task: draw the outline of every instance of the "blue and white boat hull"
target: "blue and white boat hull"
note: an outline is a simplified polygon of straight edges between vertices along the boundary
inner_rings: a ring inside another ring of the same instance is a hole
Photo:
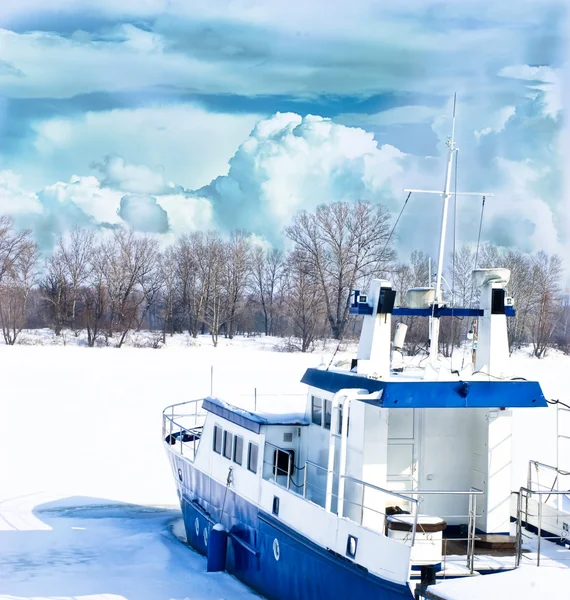
[[[268,598],[276,600],[286,599],[313,600],[317,598],[344,598],[359,597],[383,600],[409,599],[413,597],[409,586],[396,584],[371,574],[364,568],[332,551],[319,546],[218,482],[175,453],[168,453],[177,481],[180,500],[188,543],[201,554],[207,554],[210,531],[214,524],[221,522],[230,533],[227,549],[226,570],[250,587]]]

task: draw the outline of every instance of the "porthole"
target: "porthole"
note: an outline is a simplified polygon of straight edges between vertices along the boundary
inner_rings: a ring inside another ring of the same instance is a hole
[[[350,534],[348,537],[347,544],[346,553],[350,558],[354,558],[356,556],[358,539]]]
[[[207,527],[204,527],[203,533],[204,545],[207,546],[208,544],[208,531]]]
[[[179,467],[178,472],[178,476],[180,481],[182,482],[183,480],[182,470]]]
[[[198,537],[200,529],[199,523],[199,520],[196,516],[195,521],[195,528],[196,534]]]
[[[273,549],[274,557],[276,561],[279,561],[280,557],[280,548],[279,543],[277,538],[275,538],[273,542]]]

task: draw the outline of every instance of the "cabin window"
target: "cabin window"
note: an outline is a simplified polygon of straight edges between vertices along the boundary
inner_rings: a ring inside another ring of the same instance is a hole
[[[231,460],[232,456],[232,445],[233,437],[231,433],[225,430],[224,435],[224,444],[223,453],[224,457],[230,460]]]
[[[312,423],[321,426],[322,424],[322,401],[319,397],[312,396]]]
[[[258,455],[258,445],[250,442],[248,450],[248,464],[247,466],[248,470],[254,473],[257,473]]]
[[[325,408],[324,421],[324,425],[325,429],[329,429],[331,428],[332,406],[332,401],[330,400],[325,400],[324,403]]]
[[[221,427],[217,426],[214,426],[214,432],[213,449],[215,453],[221,454],[222,450],[223,431]]]
[[[285,450],[277,449],[274,451],[273,464],[273,475],[282,476],[292,475],[294,471],[295,459],[295,450]]]
[[[242,465],[243,455],[243,438],[236,435],[234,438],[234,447],[233,460],[237,465]]]

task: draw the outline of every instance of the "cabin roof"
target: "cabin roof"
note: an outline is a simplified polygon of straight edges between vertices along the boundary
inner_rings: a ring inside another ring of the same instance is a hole
[[[305,416],[297,413],[253,413],[228,404],[221,400],[213,397],[203,399],[202,408],[207,411],[255,433],[260,433],[262,426],[277,426],[281,425],[298,426],[307,426],[309,423]]]
[[[370,393],[383,391],[379,399],[365,402],[388,408],[485,408],[546,407],[547,403],[540,386],[537,382],[522,380],[463,380],[459,379],[444,381],[413,380],[409,378],[382,380],[373,379],[349,372],[329,371],[321,369],[310,368],[305,373],[301,382],[309,386],[331,393],[348,388],[366,390]]]

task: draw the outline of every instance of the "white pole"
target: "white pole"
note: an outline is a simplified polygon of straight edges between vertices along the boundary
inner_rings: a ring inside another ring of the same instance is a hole
[[[455,132],[455,120],[456,94],[454,100],[452,130],[452,135],[448,142],[449,154],[445,186],[443,194],[444,198],[443,204],[439,251],[435,295],[435,304],[441,307],[443,302],[441,286],[443,271],[443,265],[448,214],[449,200],[451,196],[451,175],[454,155],[456,151],[454,138]],[[430,363],[435,367],[437,363],[439,336],[439,318],[431,318]]]

